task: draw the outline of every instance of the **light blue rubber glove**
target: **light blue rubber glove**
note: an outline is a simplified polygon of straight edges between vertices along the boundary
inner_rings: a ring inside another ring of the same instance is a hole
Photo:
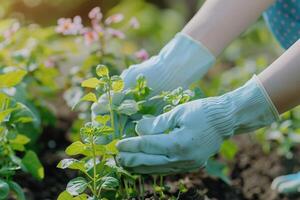
[[[215,61],[215,57],[201,43],[182,33],[178,33],[160,52],[159,54],[140,64],[134,65],[125,70],[121,75],[122,78],[125,84],[125,89],[135,86],[137,77],[141,75],[145,76],[149,87],[153,90],[152,96],[158,94],[163,91],[167,91],[175,89],[180,86],[186,88],[192,83],[202,78]],[[99,101],[92,106],[92,111],[93,115],[97,115],[107,113],[108,109],[105,103],[107,98],[104,95]],[[120,102],[120,95],[119,95],[115,102]]]
[[[300,172],[297,173],[283,176],[281,176],[277,177],[272,183],[271,187],[273,190],[277,190],[279,193],[290,194],[300,193]]]
[[[236,90],[221,96],[197,100],[181,105],[168,112],[157,117],[143,119],[138,122],[136,129],[140,136],[122,140],[116,145],[120,152],[118,159],[121,165],[136,173],[149,174],[164,174],[191,171],[205,165],[209,157],[217,153],[224,139],[238,133],[248,132],[270,124],[278,118],[278,113],[263,87],[256,76],[255,76],[243,86]]]

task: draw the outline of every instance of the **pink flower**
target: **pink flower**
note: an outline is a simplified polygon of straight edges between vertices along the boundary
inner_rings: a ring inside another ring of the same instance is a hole
[[[94,8],[90,11],[88,15],[90,19],[94,20],[99,21],[102,19],[103,15],[102,15],[100,7],[96,7]]]
[[[91,21],[92,25],[92,29],[97,32],[99,33],[103,33],[104,31],[102,27],[100,25],[98,21],[94,20]]]
[[[136,17],[132,17],[129,22],[130,27],[134,29],[138,29],[140,26],[140,24]]]
[[[114,23],[118,23],[122,21],[124,18],[123,14],[115,14],[109,17],[105,20],[105,24],[109,25],[110,24]]]
[[[84,40],[86,45],[90,45],[99,40],[99,35],[96,31],[92,30],[88,30],[90,31],[86,31],[84,34]]]
[[[75,35],[80,33],[83,27],[81,17],[79,16],[75,16],[73,19],[73,20],[70,18],[60,18],[58,21],[58,26],[56,28],[56,32],[65,35]]]
[[[55,62],[53,58],[49,57],[44,63],[45,67],[47,68],[51,68],[55,66]]]
[[[107,31],[107,33],[111,36],[116,38],[123,39],[125,38],[125,34],[121,31],[111,28],[108,28]]]
[[[144,61],[148,59],[149,58],[149,54],[148,53],[145,49],[140,49],[142,50],[137,51],[134,55],[139,59],[142,61]]]

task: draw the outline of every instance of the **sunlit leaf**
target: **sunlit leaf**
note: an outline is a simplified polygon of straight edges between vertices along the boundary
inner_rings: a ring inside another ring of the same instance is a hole
[[[72,195],[68,192],[66,191],[64,191],[60,193],[57,199],[58,200],[73,200],[73,199]]]
[[[104,76],[108,76],[109,75],[109,71],[107,67],[104,65],[98,65],[96,69],[96,74],[100,77]]]
[[[88,79],[82,82],[81,85],[82,87],[91,88],[96,88],[100,82],[101,81],[96,78],[91,78],[89,79]]]
[[[110,116],[108,115],[99,115],[95,117],[94,120],[99,123],[103,125],[106,125],[109,120],[110,120]]]
[[[30,143],[30,139],[26,136],[21,134],[17,134],[17,136],[13,139],[10,140],[10,143],[15,144],[19,144],[24,145],[28,143],[29,141]]]
[[[4,74],[0,74],[0,88],[4,88],[13,87],[20,83],[23,79],[27,72],[23,70],[18,70],[16,71],[12,71]]]
[[[97,98],[95,94],[91,92],[90,92],[84,96],[79,100],[81,101],[85,101],[96,102],[97,100]]]
[[[65,149],[66,154],[71,156],[75,155],[82,154],[84,153],[86,149],[86,145],[79,141],[77,141],[68,146],[66,150]]]

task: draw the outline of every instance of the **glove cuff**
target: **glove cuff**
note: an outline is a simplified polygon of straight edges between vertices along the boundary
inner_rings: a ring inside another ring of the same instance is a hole
[[[231,102],[233,102],[235,121],[234,130],[234,134],[243,133],[253,131],[265,126],[269,125],[273,122],[279,120],[279,114],[269,96],[258,78],[255,74],[245,85],[238,89],[230,93],[229,94],[229,98]]]
[[[226,94],[219,97],[210,98],[209,101],[205,102],[204,109],[206,110],[208,123],[212,124],[212,126],[225,138],[235,134],[250,132],[270,124],[275,121],[279,119],[279,114],[268,95],[256,76],[252,76],[254,77],[250,80],[243,86],[231,92]]]

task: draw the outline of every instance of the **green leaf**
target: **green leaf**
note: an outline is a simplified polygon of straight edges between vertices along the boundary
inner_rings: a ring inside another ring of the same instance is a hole
[[[73,200],[88,200],[89,198],[90,197],[86,194],[81,194],[75,197],[73,197]],[[91,200],[93,199],[91,198],[90,198]]]
[[[86,171],[84,166],[84,162],[78,160],[76,159],[70,158],[68,159],[64,159],[59,162],[57,166],[58,168],[65,169],[67,168],[72,169],[79,170],[84,172]]]
[[[57,199],[58,200],[73,200],[73,199],[72,195],[68,192],[66,191],[64,191],[60,193]]]
[[[3,111],[0,111],[0,123],[4,121],[12,112],[16,110],[16,108],[9,108],[11,109],[7,109]]]
[[[30,142],[30,140],[27,136],[20,134],[19,133],[16,137],[16,138],[10,140],[10,143],[15,144],[19,144],[24,145]]]
[[[90,92],[84,96],[80,99],[80,101],[84,101],[95,102],[97,101],[97,98],[95,94],[91,92]]]
[[[234,142],[230,140],[225,140],[227,141],[224,141],[222,145],[221,144],[220,153],[224,158],[228,160],[232,160],[234,159],[236,154],[238,151],[238,147]]]
[[[105,146],[106,148],[106,153],[109,154],[114,155],[118,153],[118,149],[117,149],[116,145],[118,141],[119,140],[114,140]]]
[[[109,75],[109,71],[107,67],[104,65],[98,65],[96,69],[96,74],[100,77],[104,76],[108,76]]]
[[[119,92],[123,90],[124,88],[124,81],[118,76],[113,76],[112,79],[112,90],[115,92]]]
[[[67,155],[72,156],[80,154],[84,154],[85,156],[84,152],[85,153],[87,145],[82,143],[83,142],[77,141],[68,146],[66,150],[65,151]]]
[[[88,79],[82,82],[81,85],[82,87],[91,88],[96,88],[100,82],[101,81],[96,78],[91,78],[89,79]]]
[[[218,161],[211,159],[209,159],[205,168],[205,170],[209,175],[214,176],[219,178],[229,185],[230,183],[231,185],[231,181],[227,174],[228,174],[228,167],[224,164]]]
[[[0,75],[0,88],[4,88],[13,87],[22,81],[22,80],[27,73],[26,71],[22,70],[16,70],[18,71],[13,71],[3,74]]]
[[[22,160],[22,164],[24,165],[26,171],[32,174],[33,177],[39,180],[43,179],[44,177],[44,169],[38,157],[35,152],[34,152],[30,150],[29,151],[28,150]]]
[[[110,116],[108,115],[99,115],[95,117],[94,120],[99,123],[103,125],[106,125],[109,120],[110,120]]]
[[[74,196],[78,195],[84,192],[87,187],[88,184],[86,180],[84,180],[86,179],[82,177],[78,177],[73,179],[67,184],[67,192]]]
[[[138,103],[137,105],[136,101],[132,100],[124,100],[121,104],[117,109],[118,112],[122,114],[129,115],[129,116],[134,114],[138,112],[139,108],[138,110]]]
[[[13,181],[8,181],[8,183],[10,187],[11,190],[16,194],[17,200],[26,200],[25,195],[22,189],[19,185],[19,184]]]
[[[7,199],[9,192],[10,189],[8,183],[0,179],[0,199]]]
[[[101,186],[103,189],[110,190],[114,190],[119,186],[119,182],[116,178],[112,177],[104,177],[102,178],[101,179],[102,183]]]

